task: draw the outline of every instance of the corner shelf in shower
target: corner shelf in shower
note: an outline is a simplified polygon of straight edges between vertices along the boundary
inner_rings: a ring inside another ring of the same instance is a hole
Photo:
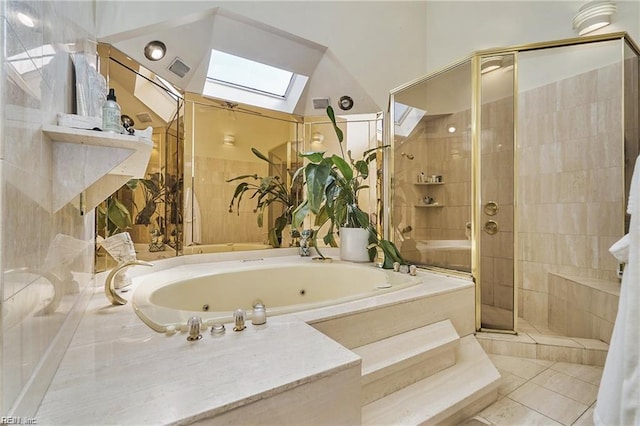
[[[54,213],[84,192],[84,199],[81,203],[81,210],[90,210],[106,199],[130,179],[144,177],[153,146],[153,141],[141,137],[65,127],[54,125],[43,125],[43,133],[53,141],[53,161],[52,206]]]
[[[444,205],[435,203],[434,204],[416,205],[413,206],[416,208],[435,208],[444,207]]]
[[[414,185],[422,186],[423,185],[442,185],[445,183],[443,182],[415,182]]]

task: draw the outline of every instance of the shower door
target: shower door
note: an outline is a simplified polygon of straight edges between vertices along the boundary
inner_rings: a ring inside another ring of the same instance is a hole
[[[479,139],[476,152],[476,189],[478,193],[476,211],[477,235],[479,243],[479,270],[477,275],[481,310],[480,327],[484,329],[511,331],[515,330],[517,314],[515,307],[514,262],[514,200],[515,177],[514,168],[514,54],[505,54],[497,56],[478,57],[480,69],[479,79],[480,99],[478,115]]]

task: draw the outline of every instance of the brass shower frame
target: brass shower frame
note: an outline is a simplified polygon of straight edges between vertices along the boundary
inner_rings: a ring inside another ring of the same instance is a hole
[[[390,91],[389,112],[386,122],[390,124],[385,134],[388,138],[387,144],[394,148],[394,100],[395,94],[415,86],[427,80],[432,79],[468,62],[471,62],[471,126],[472,164],[471,207],[472,229],[471,252],[471,274],[453,270],[445,270],[441,268],[428,268],[437,273],[442,272],[469,278],[476,284],[475,318],[476,330],[516,334],[518,329],[518,279],[519,275],[518,228],[517,212],[518,208],[518,186],[519,166],[517,161],[518,147],[518,54],[523,52],[553,48],[574,46],[593,43],[619,40],[621,48],[621,61],[625,59],[625,47],[629,47],[640,58],[640,48],[630,37],[627,32],[615,32],[606,34],[516,45],[511,47],[495,48],[477,51],[438,70],[404,84]],[[480,196],[481,192],[480,147],[481,100],[480,71],[482,57],[510,55],[514,56],[513,107],[514,120],[513,127],[513,162],[514,166],[513,177],[514,181],[513,206],[514,215],[513,220],[513,330],[490,330],[481,327],[481,267],[479,245],[481,234],[480,222],[482,209]],[[393,201],[396,193],[393,182],[395,158],[395,150],[391,149],[385,160],[387,174],[384,178],[385,188],[386,215],[384,219],[385,236],[395,242],[395,235],[391,231],[394,222],[393,211]],[[622,117],[625,117],[624,102],[624,67],[622,67],[621,91]],[[624,119],[621,123],[621,134],[624,139]],[[624,229],[620,229],[621,235],[624,234]],[[625,214],[623,205],[621,215]],[[621,153],[624,161],[624,152]]]

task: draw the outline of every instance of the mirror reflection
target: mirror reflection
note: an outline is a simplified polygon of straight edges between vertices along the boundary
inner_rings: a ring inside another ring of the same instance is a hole
[[[115,88],[123,114],[131,118],[136,129],[151,127],[154,150],[144,178],[131,180],[97,209],[97,234],[103,238],[127,230],[135,244],[138,260],[152,260],[187,254],[271,249],[298,245],[297,234],[291,231],[291,213],[302,199],[301,182],[293,180],[294,172],[304,164],[299,154],[308,151],[324,151],[328,155],[339,154],[341,150],[331,122],[320,108],[317,116],[303,117],[190,93],[182,94],[172,86],[111,46],[102,58],[110,87]],[[350,151],[353,158],[360,158],[365,150],[382,145],[382,113],[337,116],[337,121],[345,136],[343,146],[345,152]],[[375,173],[370,173],[368,190],[360,192],[362,208],[372,212],[379,210],[380,202]],[[96,263],[97,270],[105,270],[116,264],[103,250],[99,248]]]

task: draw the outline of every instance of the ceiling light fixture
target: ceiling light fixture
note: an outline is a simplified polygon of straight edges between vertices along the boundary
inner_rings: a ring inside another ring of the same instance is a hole
[[[493,71],[502,67],[503,62],[503,58],[498,56],[494,56],[496,57],[491,57],[483,58],[481,62],[481,74],[484,74]]]
[[[451,124],[448,127],[447,131],[450,133],[455,133],[457,129],[456,129],[455,125]]]
[[[612,0],[595,0],[585,4],[579,9],[577,14],[573,17],[573,29],[577,31],[579,36],[587,34],[610,24],[611,22],[611,16],[616,12],[617,8],[616,3]]]
[[[166,45],[160,41],[156,40],[148,43],[147,44],[144,49],[144,54],[147,59],[151,61],[157,61],[161,59],[165,56],[166,52]]]

